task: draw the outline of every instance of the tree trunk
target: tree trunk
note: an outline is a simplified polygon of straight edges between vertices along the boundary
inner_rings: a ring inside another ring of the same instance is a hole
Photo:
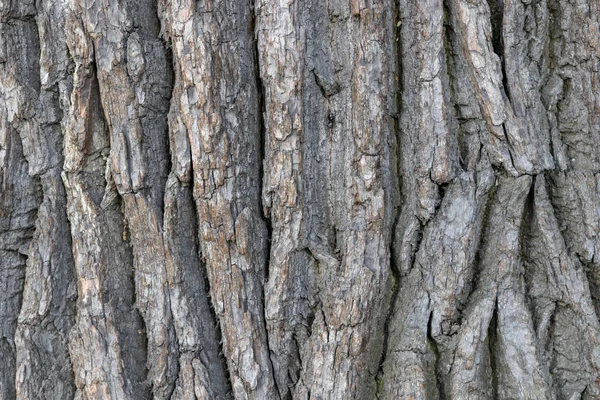
[[[600,3],[596,0],[540,0],[535,2],[448,0],[246,0],[7,0],[0,7],[0,399],[599,399],[600,391]]]

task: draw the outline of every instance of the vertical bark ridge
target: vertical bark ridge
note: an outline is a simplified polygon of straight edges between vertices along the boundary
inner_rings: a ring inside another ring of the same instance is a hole
[[[19,312],[23,303],[26,271],[33,263],[29,258],[36,258],[37,250],[32,244],[39,241],[40,233],[36,229],[36,222],[43,195],[35,159],[31,157],[38,126],[36,118],[37,102],[40,91],[39,62],[39,40],[35,17],[34,1],[4,2],[0,6],[0,189],[0,300],[0,363],[3,367],[0,376],[0,397],[8,399],[16,397],[17,388],[15,384],[18,358],[19,337],[15,337]]]
[[[163,33],[171,46],[175,46],[173,61],[175,76],[169,118],[169,139],[171,158],[171,170],[167,183],[165,206],[165,239],[168,248],[169,260],[167,266],[168,280],[170,287],[171,307],[173,312],[179,350],[179,373],[172,399],[201,399],[206,398],[227,399],[232,397],[231,382],[223,356],[218,323],[210,301],[210,285],[206,278],[206,266],[200,259],[201,252],[198,240],[198,231],[199,216],[193,196],[194,175],[192,167],[192,158],[187,126],[182,117],[182,107],[186,107],[186,86],[181,75],[189,62],[181,58],[182,47],[181,24],[186,21],[176,11],[177,4],[159,3],[159,16],[161,20]],[[184,8],[183,17],[189,8]]]
[[[388,290],[390,226],[378,219],[392,215],[390,159],[388,145],[392,143],[390,111],[395,94],[391,84],[393,77],[392,25],[384,4],[343,3],[277,4],[261,1],[257,18],[261,74],[265,87],[267,143],[263,198],[273,226],[270,273],[266,294],[269,335],[280,390],[283,395],[298,376],[298,360],[302,363],[299,379],[292,393],[294,398],[313,396],[353,397],[374,395],[377,369],[382,341],[381,329],[386,316],[372,311],[381,305]],[[343,304],[344,296],[361,296],[361,303]],[[335,353],[351,353],[347,360],[336,359]],[[337,65],[324,55],[329,54],[343,62]],[[347,40],[357,34],[355,41]]]
[[[271,221],[272,233],[269,259],[269,279],[265,287],[265,314],[272,360],[279,393],[282,398],[288,398],[297,380],[300,366],[299,349],[295,349],[294,335],[296,328],[303,325],[303,319],[310,310],[301,296],[303,291],[307,300],[311,297],[305,290],[310,290],[310,266],[315,264],[302,250],[301,225],[304,218],[304,192],[302,188],[304,157],[302,146],[304,128],[302,94],[305,78],[304,68],[305,38],[301,25],[303,8],[300,2],[282,3],[262,0],[256,2],[256,17],[259,63],[264,92],[265,161],[262,185],[262,202],[265,214]]]
[[[66,213],[66,195],[61,176],[63,158],[62,153],[63,138],[61,128],[62,111],[60,107],[60,87],[66,83],[69,62],[64,32],[64,9],[53,1],[38,2],[36,18],[39,37],[39,75],[40,85],[35,108],[36,113],[33,125],[25,132],[24,139],[28,144],[25,156],[29,161],[29,174],[40,178],[43,195],[27,265],[23,299],[16,336],[17,370],[15,385],[17,398],[33,398],[37,396],[48,398],[72,398],[75,392],[73,371],[68,351],[68,336],[75,319],[75,304],[76,296],[75,273],[68,220]]]
[[[67,42],[74,67],[73,77],[61,88],[65,115],[63,123],[65,163],[62,176],[67,194],[67,213],[70,223],[78,291],[76,324],[71,332],[69,346],[77,390],[76,398],[93,399],[141,399],[149,397],[149,388],[146,382],[146,344],[145,327],[135,307],[135,294],[133,260],[125,218],[109,167],[110,139],[101,102],[95,62],[94,44],[76,8],[66,10]]]
[[[556,163],[562,161],[559,155],[554,155],[553,146],[560,146],[556,139],[552,138],[547,111],[542,98],[542,87],[548,78],[549,72],[548,46],[549,42],[549,12],[547,2],[527,3],[510,0],[498,4],[498,8],[502,7],[502,45],[503,85],[510,107],[507,116],[506,130],[513,149],[513,157],[520,157],[520,153],[525,154],[535,164],[540,166],[533,169],[537,172],[556,168]],[[516,140],[511,137],[511,131],[519,132]]]
[[[460,173],[459,137],[456,133],[457,125],[450,97],[446,48],[445,9],[442,1],[420,2],[400,2],[401,16],[399,21],[401,46],[403,100],[400,117],[400,135],[404,202],[395,234],[396,261],[401,275],[400,294],[395,303],[396,315],[392,316],[384,376],[384,393],[388,396],[437,396],[436,365],[442,378],[446,373],[444,365],[449,338],[454,332],[460,306],[472,272],[472,262],[478,243],[478,231],[488,190],[494,181],[490,170],[479,175],[472,171]],[[436,276],[449,278],[446,282],[436,281]],[[420,322],[413,324],[405,324],[406,319]],[[433,249],[440,249],[441,255]]]
[[[428,391],[431,384],[439,378],[444,384],[454,355],[456,334],[460,328],[461,310],[465,307],[473,278],[476,252],[478,248],[481,227],[489,192],[494,182],[494,175],[489,170],[482,173],[465,172],[449,184],[440,207],[432,221],[423,229],[423,237],[416,255],[413,269],[401,282],[400,292],[406,292],[400,296],[396,306],[399,312],[392,320],[390,341],[384,374],[389,375],[384,384],[390,396],[433,396]],[[420,374],[421,387],[415,386],[413,379]],[[437,370],[432,369],[432,363],[437,364]]]
[[[94,0],[81,1],[79,10],[94,44],[101,101],[109,128],[111,144],[110,171],[115,187],[122,199],[124,214],[131,235],[129,239],[132,247],[136,286],[136,305],[144,320],[148,342],[147,368],[154,398],[161,399],[169,398],[173,392],[178,369],[178,352],[167,284],[166,251],[163,234],[163,201],[169,163],[167,129],[167,119],[172,77],[164,42],[159,39],[160,25],[158,19],[156,5],[153,1],[124,1],[107,4]]]
[[[522,274],[519,256],[520,243],[519,236],[526,199],[529,194],[532,180],[527,176],[516,178],[500,178],[490,211],[489,219],[490,223],[486,229],[486,237],[481,250],[481,261],[483,269],[476,289],[469,299],[469,303],[464,312],[461,328],[458,333],[456,355],[451,366],[451,374],[449,378],[449,393],[458,398],[492,398],[493,393],[488,383],[492,373],[496,375],[499,398],[548,398],[548,387],[539,370],[538,360],[535,356],[534,338],[528,318],[527,309],[519,299],[524,297],[518,277]],[[491,347],[486,346],[488,330],[494,310],[497,314],[497,325],[495,345]],[[515,324],[514,328],[518,335],[502,327],[503,323]],[[491,370],[489,351],[494,351],[495,372]],[[509,358],[519,359],[519,368],[507,364]],[[501,225],[494,221],[505,221]]]
[[[600,162],[596,149],[600,141],[599,89],[600,83],[599,63],[600,29],[599,5],[595,2],[568,4],[551,1],[547,3],[550,13],[550,25],[549,52],[551,73],[543,89],[543,97],[545,101],[553,134],[557,143],[555,153],[561,157],[560,169],[552,173],[548,179],[551,198],[561,230],[571,252],[577,256],[586,267],[597,313],[600,314],[600,225],[599,202],[600,184],[598,175]]]
[[[266,264],[268,232],[260,207],[260,150],[261,136],[258,112],[258,94],[255,67],[251,8],[249,3],[237,2],[230,4],[223,2],[175,2],[170,5],[164,4],[166,31],[172,41],[178,70],[174,98],[178,105],[178,116],[172,120],[171,129],[179,134],[176,152],[191,153],[192,166],[178,164],[182,170],[192,169],[194,197],[199,215],[200,244],[207,267],[213,304],[221,326],[224,354],[227,360],[235,398],[277,398],[277,393],[268,348],[263,309],[263,287]],[[184,138],[179,132],[187,134],[187,144]]]
[[[527,270],[529,293],[533,300],[532,306],[539,346],[544,358],[549,360],[555,390],[559,398],[570,398],[583,395],[585,390],[587,398],[598,397],[600,387],[596,377],[600,375],[600,325],[593,304],[588,281],[583,266],[575,256],[569,252],[560,231],[547,190],[545,178],[541,175],[536,178],[534,193],[534,208],[529,232],[531,239],[525,242],[528,246],[524,251]],[[563,356],[576,348],[578,356],[575,360]]]
[[[518,3],[505,0],[502,21],[511,21],[503,23],[502,40],[504,52],[503,57],[506,68],[506,78],[502,72],[501,61],[494,51],[491,32],[490,11],[487,3],[473,3],[461,0],[449,2],[452,24],[458,37],[468,65],[471,78],[475,84],[475,93],[489,132],[489,152],[493,164],[501,165],[512,175],[538,173],[544,170],[554,168],[554,162],[550,150],[549,136],[544,127],[547,123],[539,97],[534,97],[521,86],[522,75],[532,75],[531,84],[538,87],[542,84],[537,62],[531,62],[526,72],[519,67],[516,55],[530,57],[539,62],[543,45],[535,47],[532,54],[527,54],[530,47],[523,45],[512,45],[518,38],[526,35],[524,28],[530,31],[536,27],[535,17],[531,16],[528,21],[531,25],[523,28],[523,16],[509,18],[519,12]],[[510,89],[514,91],[510,100],[505,91]],[[505,88],[503,84],[504,77],[509,87]],[[524,38],[524,44],[532,41]]]
[[[231,397],[231,389],[219,344],[218,328],[209,301],[209,288],[205,285],[204,267],[199,256],[199,248],[196,237],[190,233],[197,232],[197,216],[194,204],[191,185],[182,183],[176,179],[173,172],[168,181],[165,196],[165,227],[164,232],[167,249],[167,275],[171,308],[174,318],[179,358],[179,369],[175,386],[171,399],[227,399]]]

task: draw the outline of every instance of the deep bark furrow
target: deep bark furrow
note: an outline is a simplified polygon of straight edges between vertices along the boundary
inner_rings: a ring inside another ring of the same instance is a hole
[[[399,227],[401,211],[407,200],[403,191],[402,168],[400,153],[402,138],[400,131],[400,116],[402,108],[402,86],[398,77],[402,75],[402,57],[401,24],[400,20],[401,10],[399,1],[394,0],[392,4],[394,10],[392,21],[394,26],[392,38],[392,52],[395,71],[393,84],[390,90],[393,94],[394,100],[390,105],[390,114],[393,119],[392,134],[389,140],[390,154],[390,170],[392,177],[391,192],[393,208],[393,223],[391,227],[391,239],[389,251],[390,263],[390,289],[383,305],[387,308],[383,330],[382,350],[376,377],[376,399],[384,398],[383,388],[384,370],[390,344],[392,323],[395,312],[396,302],[400,293],[401,271],[398,264],[400,251],[396,247],[400,245],[395,236],[397,232],[402,231]]]

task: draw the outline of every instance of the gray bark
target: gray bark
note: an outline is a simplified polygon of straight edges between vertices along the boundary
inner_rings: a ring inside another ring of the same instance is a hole
[[[542,0],[533,2],[445,0],[209,1],[173,0],[6,0],[0,5],[0,399],[600,399],[600,3],[595,0]]]

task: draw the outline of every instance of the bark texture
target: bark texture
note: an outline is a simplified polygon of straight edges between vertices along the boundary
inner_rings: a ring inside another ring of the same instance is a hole
[[[269,399],[600,399],[600,3],[596,0],[304,0],[4,0],[0,10],[0,399]]]

